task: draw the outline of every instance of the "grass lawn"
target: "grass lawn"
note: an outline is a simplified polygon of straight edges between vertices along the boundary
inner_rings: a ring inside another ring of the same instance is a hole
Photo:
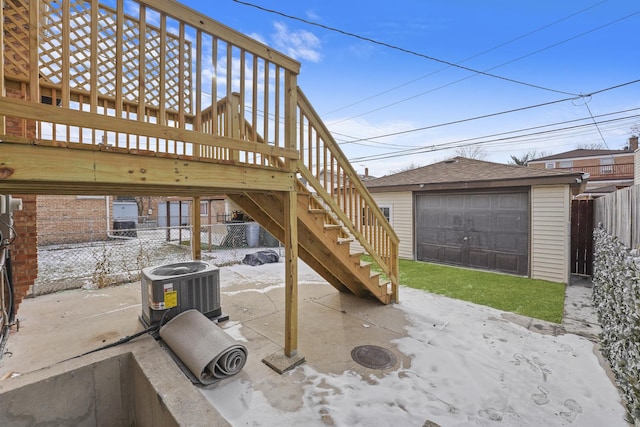
[[[417,261],[400,260],[400,284],[409,287],[420,289],[454,298],[488,306],[498,309],[561,324],[564,310],[564,303],[565,285],[546,281],[447,266]]]

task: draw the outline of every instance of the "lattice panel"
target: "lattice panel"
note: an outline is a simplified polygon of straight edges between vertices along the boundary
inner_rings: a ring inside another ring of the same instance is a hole
[[[145,40],[145,79],[145,104],[152,107],[158,108],[160,100],[160,65],[161,50],[160,43],[161,41],[159,29],[147,26]]]
[[[138,21],[126,16],[124,25],[123,46],[123,76],[122,91],[123,98],[137,104],[140,94],[139,87],[140,83],[139,74],[140,52],[139,45],[139,36],[140,30]]]
[[[91,23],[91,2],[80,0],[70,0],[69,37],[69,70],[63,68],[63,42],[67,35],[63,34],[63,15],[62,0],[41,0],[40,69],[41,78],[60,86],[64,78],[68,78],[71,89],[87,93],[91,92],[92,83],[96,85],[99,97],[116,98],[118,67],[122,70],[121,94],[125,102],[138,104],[140,96],[140,81],[145,82],[145,107],[160,109],[160,102],[164,100],[164,110],[176,112],[182,111],[186,114],[192,114],[192,62],[191,43],[185,40],[183,50],[184,54],[181,59],[180,38],[174,34],[162,33],[158,27],[146,25],[145,46],[140,48],[140,24],[138,19],[125,15],[123,25],[122,56],[117,55],[117,12],[108,6],[99,6],[97,23]],[[5,13],[7,21],[15,22],[12,27],[28,27],[26,5],[18,2],[26,0],[7,0],[11,3],[18,3],[15,13]],[[96,82],[91,82],[92,68],[92,31],[97,31]],[[17,63],[21,73],[28,77],[28,53]],[[28,32],[24,29],[24,34],[19,37],[20,32],[16,30],[16,43],[24,39],[25,46],[20,51],[28,52]],[[144,55],[144,76],[138,75],[142,55]],[[165,47],[161,56],[163,42]],[[180,77],[184,78],[181,86]]]
[[[91,55],[91,2],[79,1],[71,3],[70,28],[70,69],[68,70],[71,87],[83,90],[89,92],[91,89],[91,77],[90,73]]]
[[[51,0],[42,2],[42,6],[46,12],[40,15],[40,22],[41,28],[39,53],[40,63],[40,72],[43,78],[51,83],[60,84],[62,80],[62,0]]]
[[[117,20],[117,16],[116,12],[107,10],[101,8],[98,13],[98,48],[97,67],[98,93],[114,97],[116,96],[116,55],[117,44],[116,40]]]
[[[29,49],[28,0],[4,0],[4,15],[5,73],[28,79],[29,61]]]

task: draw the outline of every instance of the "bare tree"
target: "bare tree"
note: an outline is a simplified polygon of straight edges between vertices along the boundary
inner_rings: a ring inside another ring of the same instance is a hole
[[[600,150],[605,149],[605,148],[601,142],[596,142],[598,143],[580,143],[576,145],[577,150],[578,149],[593,150]]]
[[[488,153],[483,148],[478,145],[468,145],[466,146],[459,147],[455,150],[456,156],[464,157],[470,159],[482,160],[486,158]]]
[[[395,170],[390,171],[390,174],[395,174],[419,168],[422,166],[411,161],[411,163],[400,168]]]

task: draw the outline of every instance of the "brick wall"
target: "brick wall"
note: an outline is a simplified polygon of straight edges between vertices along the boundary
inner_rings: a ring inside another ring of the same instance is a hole
[[[37,276],[38,272],[37,247],[38,243],[37,230],[37,216],[36,195],[15,195],[14,193],[13,197],[22,199],[23,210],[14,212],[14,226],[17,237],[10,248],[11,252],[12,270],[16,311],[23,299],[29,292]]]
[[[76,196],[42,195],[37,197],[37,210],[38,244],[42,246],[57,244],[102,241],[107,239],[107,217],[106,202],[104,197],[90,198]],[[108,198],[110,202],[109,209],[111,212],[111,208],[112,198]]]

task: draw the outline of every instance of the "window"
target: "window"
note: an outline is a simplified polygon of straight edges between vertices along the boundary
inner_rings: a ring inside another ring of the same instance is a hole
[[[362,208],[362,221],[363,225],[374,225],[374,213],[367,208]],[[389,223],[390,222],[391,216],[391,210],[392,210],[390,206],[379,206],[382,213]]]
[[[573,162],[570,160],[564,160],[558,162],[558,167],[561,168],[572,168],[573,166]]]
[[[200,204],[200,215],[203,216],[208,216],[209,201],[201,201]]]
[[[601,168],[600,169],[601,174],[612,174],[613,172],[614,158],[612,157],[609,157],[605,158],[601,158],[600,161]]]
[[[389,206],[380,206],[382,213],[389,223],[390,221],[391,223],[391,207]]]
[[[548,169],[554,169],[555,167],[555,162],[546,162],[545,164],[545,168]]]

